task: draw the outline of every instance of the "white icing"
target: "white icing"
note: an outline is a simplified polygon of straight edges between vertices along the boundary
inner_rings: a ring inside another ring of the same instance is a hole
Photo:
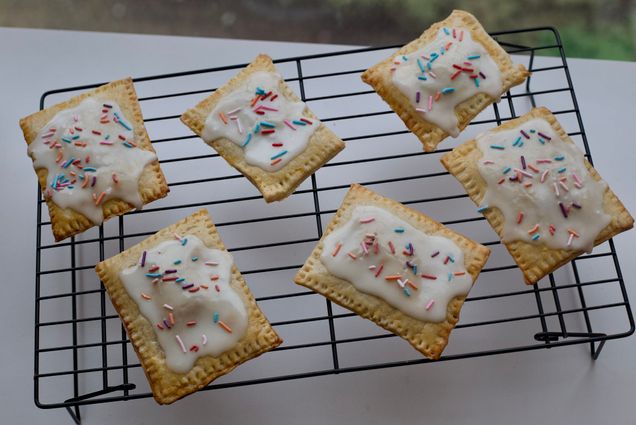
[[[423,321],[438,322],[446,319],[448,303],[455,297],[468,294],[472,284],[472,276],[465,271],[463,251],[452,241],[442,236],[428,235],[387,211],[377,206],[358,206],[353,210],[351,218],[344,224],[332,232],[324,239],[321,261],[331,274],[348,281],[360,291],[377,296],[409,316]],[[367,253],[362,246],[367,234],[374,235],[378,247],[376,252],[375,243],[365,245]],[[410,242],[413,247],[413,255],[406,255],[404,251]],[[386,280],[386,276],[401,275],[400,280]],[[393,245],[395,253],[393,255],[389,242]],[[403,233],[398,233],[395,229],[403,229]],[[371,218],[375,219],[370,222],[363,222]],[[425,278],[421,275],[425,275],[436,279]],[[414,274],[413,265],[418,268]],[[352,258],[349,253],[355,255],[356,259]],[[408,280],[415,288],[405,281]],[[407,266],[406,261],[412,262]]]
[[[484,133],[477,136],[477,144],[483,155],[479,162],[479,172],[488,184],[482,207],[498,207],[504,215],[503,241],[519,240],[553,248],[591,251],[595,240],[600,231],[609,224],[611,217],[603,210],[603,195],[607,186],[605,182],[594,180],[585,166],[583,153],[573,144],[561,140],[546,120],[535,118],[511,130]],[[523,155],[527,167],[524,171],[521,161]],[[520,182],[516,169],[526,172],[528,176],[520,173]],[[517,223],[520,211],[523,215],[520,225]],[[571,236],[570,230],[576,232],[579,236]],[[563,205],[567,219],[558,203]],[[550,232],[550,225],[554,225],[554,230]],[[520,132],[528,134],[529,140]],[[539,228],[533,232],[536,223]],[[503,173],[510,166],[510,171]]]
[[[238,292],[230,286],[233,258],[225,251],[207,248],[197,236],[187,235],[179,239],[165,241],[145,253],[145,266],[141,266],[143,255],[138,264],[122,271],[120,277],[128,294],[138,304],[141,314],[152,324],[161,347],[165,353],[167,366],[176,373],[184,373],[189,371],[198,357],[205,355],[218,356],[236,345],[245,333],[248,325],[247,309]],[[166,322],[170,325],[170,312],[174,318],[174,325],[167,327]],[[174,277],[183,278],[182,283],[174,280],[163,281]],[[186,352],[182,349],[177,336],[183,342]],[[151,272],[153,266],[159,266],[158,270]],[[231,331],[226,330],[222,325],[227,325]],[[156,272],[158,276],[146,276]]]
[[[314,118],[303,117],[306,106],[302,101],[290,101],[279,91],[280,75],[270,72],[258,71],[251,74],[242,86],[222,97],[206,120],[202,137],[207,141],[225,138],[242,147],[246,162],[269,172],[278,171],[305,149],[312,135],[319,126],[321,122]],[[253,107],[252,102],[259,93],[264,93]],[[272,94],[262,99],[270,90]],[[308,120],[311,124],[302,121],[302,119]],[[275,132],[267,134],[271,129]]]
[[[469,30],[461,28],[444,28],[439,30],[436,39],[417,51],[404,56],[398,56],[393,66],[392,82],[409,100],[412,106],[429,122],[439,127],[453,137],[457,137],[460,131],[455,110],[456,106],[478,93],[485,93],[498,101],[502,93],[501,73],[497,65],[487,52],[483,45],[473,41]],[[459,70],[452,65],[458,66],[470,71]],[[447,88],[455,90],[451,92],[442,93]],[[478,78],[470,78],[471,75]],[[451,79],[456,74],[455,78]]]
[[[126,202],[140,209],[143,203],[138,190],[139,178],[145,166],[156,159],[155,154],[133,146],[127,147],[124,143],[135,142],[132,124],[124,115],[116,102],[88,97],[76,107],[60,111],[43,127],[27,150],[34,160],[34,169],[45,168],[48,172],[45,196],[52,198],[53,202],[61,208],[70,208],[82,214],[96,224],[102,223],[103,219],[102,205],[108,200],[116,198]],[[105,193],[99,205],[95,204],[101,193]],[[84,179],[89,179],[89,184],[83,188]],[[80,160],[65,167],[68,161]],[[104,104],[112,106],[107,109]]]

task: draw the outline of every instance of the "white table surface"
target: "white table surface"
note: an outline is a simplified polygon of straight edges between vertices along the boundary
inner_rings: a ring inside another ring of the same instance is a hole
[[[633,424],[636,410],[633,398],[636,387],[636,337],[608,342],[599,359],[592,362],[586,345],[424,365],[284,382],[195,394],[171,406],[158,407],[152,399],[82,407],[83,424],[153,424],[198,423],[321,424],[334,423],[367,424],[416,423],[439,424]],[[39,95],[47,89],[112,80],[130,75],[138,76],[246,62],[262,51],[276,58],[335,50],[344,46],[56,31],[0,28],[0,93],[3,99],[0,115],[2,146],[0,198],[4,201],[0,213],[4,241],[0,246],[0,270],[4,270],[4,292],[0,300],[0,318],[3,347],[0,351],[0,424],[70,424],[70,418],[64,410],[40,410],[33,404],[33,299],[35,223],[35,179],[18,124],[18,119],[38,109]],[[631,211],[636,212],[634,160],[636,156],[633,131],[636,63],[570,59],[570,66],[596,167]],[[633,253],[636,246],[636,232],[631,231],[614,238],[630,296],[635,298],[636,264]],[[65,67],[69,56],[84,58],[80,67]]]

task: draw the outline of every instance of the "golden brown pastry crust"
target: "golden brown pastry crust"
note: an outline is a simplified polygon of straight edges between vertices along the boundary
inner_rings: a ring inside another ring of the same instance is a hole
[[[226,249],[206,210],[202,209],[186,218],[162,230],[140,243],[117,255],[97,264],[96,271],[108,292],[115,308],[122,320],[150,384],[155,400],[161,404],[169,404],[208,385],[213,380],[228,373],[242,363],[274,348],[283,342],[260,310],[242,276],[236,267],[232,265],[232,278],[230,284],[242,298],[247,308],[249,324],[246,333],[233,348],[216,357],[208,355],[199,357],[190,371],[184,374],[172,372],[166,365],[164,353],[160,346],[152,324],[140,313],[137,303],[130,297],[119,277],[120,270],[136,265],[144,250],[148,250],[166,240],[174,240],[174,233],[196,235],[207,247],[222,250]]]
[[[419,37],[401,48],[388,58],[368,69],[362,75],[362,80],[373,87],[375,91],[379,94],[400,117],[406,125],[419,139],[422,143],[425,151],[432,152],[449,135],[444,130],[429,122],[415,110],[406,96],[392,84],[391,68],[396,57],[409,54],[422,48],[434,40],[439,30],[446,26],[459,26],[470,31],[472,38],[477,42],[481,43],[498,66],[502,76],[502,94],[512,87],[522,83],[530,73],[520,64],[514,66],[510,57],[505,51],[495,40],[491,38],[474,16],[469,13],[459,10],[454,10],[448,18],[434,24]],[[463,130],[478,113],[497,100],[484,93],[478,93],[455,107],[459,129]]]
[[[40,130],[60,111],[78,106],[84,99],[91,97],[114,101],[118,103],[126,119],[134,125],[134,140],[139,148],[155,153],[145,128],[141,111],[131,77],[115,81],[74,97],[66,101],[37,112],[20,120],[20,124],[26,141],[29,146],[35,139]],[[69,208],[64,209],[57,206],[51,199],[47,199],[52,229],[55,240],[59,241],[82,232],[96,225],[82,214]],[[144,168],[139,181],[139,192],[144,205],[168,195],[169,189],[157,159]],[[104,221],[112,217],[121,215],[133,209],[133,205],[118,199],[110,199],[102,204]],[[43,168],[36,170],[41,188],[45,191],[48,171]]]
[[[329,299],[405,339],[417,350],[432,359],[438,359],[447,344],[450,333],[459,319],[459,315],[465,296],[454,297],[448,305],[446,320],[440,323],[426,322],[410,317],[378,297],[359,291],[349,281],[332,276],[322,263],[320,258],[323,248],[324,239],[334,230],[347,222],[350,218],[354,208],[360,205],[371,205],[383,208],[427,234],[442,236],[451,239],[463,251],[466,270],[472,277],[474,282],[487,260],[490,253],[489,249],[451,230],[422,213],[406,207],[398,202],[384,197],[360,185],[353,184],[320,241],[294,279],[295,283],[309,288],[323,295]]]
[[[244,157],[243,148],[227,139],[223,138],[205,142],[216,150],[224,159],[252,182],[262,194],[266,202],[278,201],[287,197],[309,176],[332,158],[345,147],[344,142],[322,123],[311,137],[305,150],[276,172],[267,172],[259,167],[248,164]],[[205,122],[208,116],[222,97],[241,86],[248,77],[256,71],[277,72],[272,60],[269,56],[261,54],[251,63],[228,82],[194,107],[185,112],[181,117],[181,121],[200,137],[202,137]],[[278,87],[280,94],[293,101],[301,101],[282,79]],[[309,109],[305,108],[304,115],[317,119]]]
[[[503,242],[522,272],[526,283],[533,284],[542,278],[585,252],[560,249],[552,249],[542,244],[531,244],[520,240],[510,242]],[[471,140],[456,148],[442,157],[441,161],[445,168],[460,181],[475,204],[479,205],[485,195],[487,184],[479,173],[478,162],[483,155],[475,140]],[[604,211],[612,217],[611,221],[599,234],[595,241],[595,246],[618,234],[633,227],[634,219],[608,186],[604,194]],[[564,142],[569,143],[574,143],[558,122],[555,117],[547,108],[541,107],[533,110],[519,118],[508,121],[492,131],[505,131],[516,127],[527,121],[537,118],[545,119]],[[500,209],[492,207],[483,213],[491,225],[501,237],[503,233],[504,218]],[[602,180],[600,176],[587,160],[584,161],[592,177],[597,181]]]

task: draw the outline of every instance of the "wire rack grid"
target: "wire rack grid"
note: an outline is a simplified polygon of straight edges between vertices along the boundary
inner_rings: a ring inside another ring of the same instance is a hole
[[[38,190],[35,295],[34,399],[40,408],[66,408],[76,423],[80,421],[79,406],[149,397],[150,391],[126,334],[93,269],[95,263],[121,251],[201,207],[207,207],[261,307],[286,342],[280,347],[246,364],[206,388],[214,389],[430,362],[411,349],[404,341],[292,282],[292,278],[319,238],[351,182],[358,182],[424,212],[491,248],[493,254],[466,302],[460,320],[440,361],[588,343],[595,359],[606,341],[634,333],[634,322],[614,245],[611,240],[532,286],[524,286],[520,272],[496,236],[457,183],[439,165],[439,155],[479,132],[522,114],[538,103],[549,107],[592,161],[559,33],[548,27],[491,34],[533,73],[525,85],[506,93],[499,102],[480,114],[458,140],[447,140],[436,153],[423,153],[418,141],[376,95],[359,81],[359,74],[397,47],[369,48],[275,60],[285,79],[318,116],[347,142],[347,149],[305,181],[289,199],[267,206],[253,186],[177,121],[180,113],[216,88],[246,64],[145,77],[135,79],[147,127],[170,186],[170,196],[61,243],[53,243],[42,196]],[[78,92],[101,84],[48,91],[42,95],[40,108]],[[532,46],[519,45],[519,36],[530,37],[546,41]]]

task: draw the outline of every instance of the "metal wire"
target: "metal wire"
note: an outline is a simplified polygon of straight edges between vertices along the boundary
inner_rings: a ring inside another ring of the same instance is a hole
[[[81,420],[78,406],[149,397],[149,391],[135,391],[141,382],[128,373],[141,366],[129,354],[129,342],[123,328],[115,335],[108,334],[108,322],[119,320],[116,314],[109,314],[105,290],[95,275],[90,288],[77,289],[77,274],[93,268],[94,264],[78,265],[77,251],[97,245],[99,261],[106,257],[106,244],[117,242],[119,251],[125,250],[125,242],[150,235],[157,231],[137,231],[125,224],[135,215],[201,207],[208,207],[260,200],[261,196],[220,197],[204,194],[188,202],[171,205],[154,206],[119,217],[116,235],[107,235],[101,225],[96,237],[75,238],[59,243],[43,243],[43,232],[49,232],[50,222],[43,219],[43,199],[38,189],[35,295],[34,399],[40,408],[66,408],[76,423]],[[522,296],[533,297],[536,303],[533,313],[516,313],[495,319],[471,321],[461,320],[455,329],[491,327],[504,324],[517,325],[531,321],[539,326],[533,337],[521,344],[511,342],[506,346],[445,354],[439,361],[459,359],[585,343],[589,343],[593,358],[597,357],[605,341],[630,335],[634,332],[634,322],[614,244],[610,239],[607,251],[582,256],[571,263],[572,282],[561,282],[552,274],[546,282],[529,287],[523,285],[519,276],[505,291],[467,297],[467,305],[496,300],[503,306]],[[494,118],[475,120],[471,125],[498,125],[517,116],[515,100],[524,99],[534,106],[536,96],[554,94],[569,96],[569,107],[552,111],[557,115],[574,115],[579,129],[568,134],[580,137],[587,156],[591,160],[588,144],[559,34],[552,27],[493,33],[508,52],[528,55],[528,67],[535,77],[541,73],[557,71],[566,83],[561,86],[532,92],[529,78],[524,92],[504,94],[501,105],[492,105]],[[337,312],[327,300],[324,313],[305,317],[291,317],[271,323],[276,327],[327,323],[328,338],[281,346],[266,356],[278,356],[287,351],[329,347],[330,367],[316,367],[297,372],[215,383],[205,389],[216,389],[317,376],[425,363],[430,361],[419,357],[395,358],[389,361],[341,364],[341,347],[394,338],[390,333],[374,333],[361,336],[339,336],[338,331],[341,320],[356,317],[352,312]],[[315,218],[315,236],[268,243],[233,246],[231,252],[278,247],[294,247],[317,242],[322,235],[323,220],[336,211],[321,205],[321,194],[347,188],[351,182],[345,176],[352,167],[384,161],[397,161],[434,154],[420,152],[418,143],[413,142],[417,152],[395,153],[387,150],[380,156],[332,161],[324,166],[325,170],[342,166],[343,184],[322,185],[313,174],[309,187],[297,190],[293,196],[312,195],[307,211],[218,222],[217,227],[259,224],[302,218]],[[297,74],[285,80],[298,83],[301,98],[308,102],[336,99],[355,99],[374,92],[364,90],[307,97],[305,82],[358,74],[365,69],[354,69],[306,76],[305,64],[375,52],[385,55],[396,46],[344,51],[276,60],[276,64],[293,66]],[[155,81],[179,82],[200,74],[213,74],[240,69],[246,64],[135,78],[136,83]],[[423,182],[448,175],[439,167],[413,175],[368,180],[360,183],[371,186],[412,181]],[[617,330],[598,332],[593,331],[593,312],[621,309],[624,323],[617,324]],[[611,260],[611,277],[587,280],[579,274],[579,267],[586,262],[601,261],[605,258]],[[584,290],[602,286],[618,286],[621,299],[598,304],[589,303]],[[70,274],[70,290],[42,294],[42,280],[49,275]],[[297,289],[256,298],[261,303],[276,300],[294,299],[301,304],[316,294],[310,291]],[[239,173],[213,177],[170,181],[170,188],[206,183],[219,184],[242,177]],[[214,87],[151,94],[139,99],[144,102],[209,93]],[[243,274],[256,276],[278,271],[294,271],[302,265],[280,262],[267,267],[244,267]],[[325,124],[393,114],[388,110],[322,117]],[[66,327],[71,336],[70,342],[43,346],[42,335],[51,329]],[[70,386],[56,386],[57,401],[41,402],[41,388],[60,377],[71,377]],[[406,129],[355,135],[344,138],[347,142],[396,137],[409,133]],[[401,200],[405,204],[427,204],[466,199],[465,193]],[[71,364],[68,368],[48,370],[46,355],[71,352]],[[42,320],[43,303],[56,303],[50,308],[61,310],[70,308],[70,319]],[[79,342],[78,325],[95,324],[99,329],[99,340],[95,342]],[[45,269],[42,264],[60,248],[69,249],[69,259],[60,266]],[[535,52],[555,52],[560,59],[560,65],[536,67]],[[100,366],[82,367],[78,361],[81,351],[97,348]],[[100,83],[48,91],[41,96],[41,109],[50,96],[98,87]],[[219,155],[210,153],[161,160],[161,164],[202,160],[209,161]],[[530,47],[513,43],[517,34],[532,35],[549,42]],[[447,225],[488,225],[480,215],[445,221]],[[101,373],[101,384],[96,391],[82,391],[85,375]],[[99,296],[99,310],[84,315],[79,309],[84,298]],[[510,260],[506,265],[486,267],[480,280],[515,269]],[[184,135],[154,139],[152,144],[179,143],[197,136]],[[576,294],[578,306],[564,307],[562,298],[566,291]],[[145,118],[145,122],[176,120],[177,114]],[[582,331],[568,329],[572,318],[585,324]],[[500,246],[500,240],[480,241],[492,247]],[[119,347],[120,354],[114,356],[114,347]],[[555,306],[548,309],[544,304],[548,301]],[[501,113],[504,106],[509,110],[509,114]],[[447,152],[448,148],[433,153]]]

